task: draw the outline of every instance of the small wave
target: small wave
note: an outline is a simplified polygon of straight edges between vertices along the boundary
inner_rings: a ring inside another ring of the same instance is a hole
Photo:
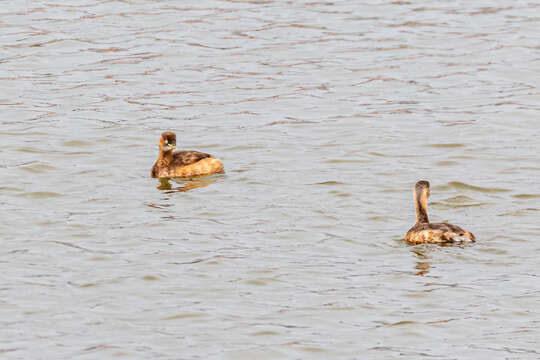
[[[502,188],[486,187],[482,187],[468,184],[461,182],[456,181],[452,181],[445,185],[439,186],[438,185],[437,189],[442,190],[456,189],[461,190],[468,190],[480,192],[491,193],[497,193],[508,192],[512,190]]]
[[[42,163],[36,163],[34,164],[19,167],[21,170],[33,173],[43,173],[52,170],[57,169],[53,166]]]
[[[313,185],[345,185],[345,183],[338,181],[323,181],[325,182],[320,182],[312,184]]]
[[[465,147],[465,144],[457,143],[443,143],[439,144],[428,144],[427,147],[438,148],[456,148]]]
[[[540,210],[536,208],[524,208],[526,209],[521,209],[505,213],[497,215],[500,216],[525,216],[530,215],[531,212],[536,212]]]
[[[63,143],[64,146],[73,147],[86,147],[91,145],[91,143],[87,141],[81,140],[71,140]]]
[[[41,199],[58,197],[62,197],[64,195],[54,192],[50,192],[42,191],[40,192],[27,192],[17,195],[19,197],[35,199]]]
[[[455,161],[440,161],[435,164],[438,166],[455,166],[460,164],[459,162]]]
[[[522,199],[527,199],[540,198],[540,194],[517,194],[512,196],[515,198]]]
[[[463,195],[459,195],[457,196],[445,199],[444,201],[448,203],[459,203],[459,204],[468,202],[475,201],[475,200],[469,197]]]
[[[368,162],[367,160],[357,159],[333,159],[325,161],[327,163],[364,163]]]

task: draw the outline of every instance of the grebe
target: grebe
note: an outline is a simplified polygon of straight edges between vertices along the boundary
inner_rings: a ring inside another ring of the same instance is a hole
[[[151,172],[151,177],[156,178],[189,177],[189,176],[206,175],[224,172],[224,167],[220,160],[216,159],[212,155],[195,151],[180,151],[172,152],[176,147],[176,134],[168,131],[161,134],[159,141],[159,155],[157,160],[153,166]]]
[[[405,236],[405,240],[410,244],[431,243],[445,244],[471,242],[475,242],[475,236],[471,233],[455,225],[447,223],[430,223],[428,218],[427,209],[427,200],[430,194],[430,186],[429,181],[421,180],[416,183],[414,190],[414,201],[416,213],[416,222],[413,227],[409,230]]]

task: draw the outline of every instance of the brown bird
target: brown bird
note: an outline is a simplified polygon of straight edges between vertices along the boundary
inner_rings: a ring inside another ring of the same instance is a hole
[[[430,223],[427,211],[427,200],[430,195],[430,183],[425,180],[421,180],[416,183],[413,195],[416,213],[416,222],[410,230],[405,234],[405,240],[411,244],[430,243],[445,244],[475,242],[475,236],[470,232],[452,224],[446,223]]]
[[[189,176],[206,175],[225,172],[221,161],[208,154],[196,151],[173,151],[176,147],[176,134],[168,131],[161,134],[159,141],[159,155],[157,160],[153,166],[151,172],[151,177],[156,178],[189,177]]]

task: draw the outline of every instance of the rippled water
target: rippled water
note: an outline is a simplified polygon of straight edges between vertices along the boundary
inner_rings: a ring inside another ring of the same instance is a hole
[[[0,11],[0,234],[2,239],[0,289],[0,353],[5,358],[349,359],[434,358],[441,359],[539,359],[540,324],[539,237],[540,181],[539,138],[540,4],[529,1],[437,1],[407,2],[206,0],[195,2],[141,0],[137,1],[3,2]],[[157,138],[163,130],[177,131],[179,148],[210,152],[224,161],[227,174],[164,185],[148,176],[157,154]],[[421,177],[431,181],[430,214],[434,221],[449,220],[474,232],[479,242],[469,247],[406,246],[400,240],[413,222],[412,186]]]

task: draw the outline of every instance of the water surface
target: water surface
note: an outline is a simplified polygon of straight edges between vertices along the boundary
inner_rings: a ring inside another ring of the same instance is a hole
[[[283,1],[105,1],[81,2],[5,2],[0,12],[0,210],[0,267],[0,353],[7,358],[322,359],[382,359],[405,358],[469,359],[539,359],[540,283],[538,279],[540,186],[539,143],[539,5],[529,1],[498,2],[432,1],[415,2]],[[158,134],[167,129],[178,133],[178,147],[212,153],[224,162],[227,174],[163,185],[148,175],[157,155]],[[414,221],[412,186],[420,178],[431,181],[430,215],[433,221],[451,221],[473,231],[479,242],[469,247],[406,246],[400,240]]]

